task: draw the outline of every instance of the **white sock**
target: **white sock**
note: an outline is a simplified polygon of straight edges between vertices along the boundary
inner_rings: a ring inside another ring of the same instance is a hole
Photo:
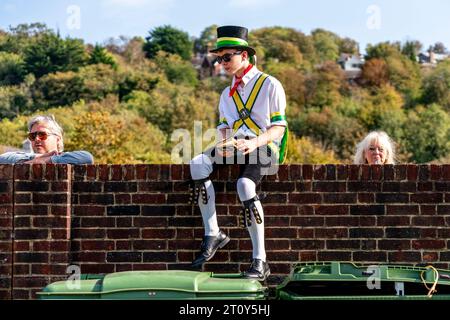
[[[211,180],[205,181],[206,192],[208,199],[208,203],[204,205],[201,193],[198,200],[199,208],[200,209],[205,230],[205,236],[217,236],[220,230],[218,225],[215,202],[215,192],[213,184]],[[191,176],[193,180],[198,180],[208,178],[212,171],[212,164],[210,160],[206,155],[200,154],[191,160],[190,165]]]
[[[256,201],[255,205],[257,208],[262,221],[262,224],[257,224],[253,215],[252,215],[252,224],[248,229],[252,243],[253,250],[252,257],[254,259],[261,259],[262,261],[266,261],[266,256],[264,238],[264,214],[262,206],[260,201]],[[256,185],[251,179],[245,178],[240,178],[237,183],[237,188],[240,200],[245,201],[252,199],[256,196]]]

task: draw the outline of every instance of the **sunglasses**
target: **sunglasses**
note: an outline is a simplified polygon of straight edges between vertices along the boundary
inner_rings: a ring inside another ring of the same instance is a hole
[[[217,56],[217,61],[220,65],[223,62],[230,62],[233,56],[235,55],[239,55],[243,52],[241,51],[236,51],[238,52],[231,53],[227,53],[221,56]]]
[[[49,135],[53,135],[58,136],[57,134],[44,132],[45,131],[35,131],[37,132],[32,132],[28,133],[28,139],[31,141],[35,141],[36,137],[39,137],[40,140],[45,140],[47,139]]]

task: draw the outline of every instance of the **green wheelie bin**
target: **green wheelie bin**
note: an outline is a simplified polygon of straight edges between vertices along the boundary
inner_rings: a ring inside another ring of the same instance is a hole
[[[294,265],[291,274],[276,289],[276,298],[280,300],[450,300],[450,270],[437,269],[431,266],[423,267],[400,266],[383,264],[379,265],[359,265],[349,262],[312,262],[310,263],[301,263]]]
[[[209,272],[181,271],[132,271],[128,272],[120,272],[103,275],[82,275],[79,281],[60,281],[47,285],[42,291],[37,293],[38,299],[46,300],[51,299],[94,300],[192,300],[264,300],[267,295],[267,288],[262,286],[258,281],[241,278],[240,274],[216,274]]]

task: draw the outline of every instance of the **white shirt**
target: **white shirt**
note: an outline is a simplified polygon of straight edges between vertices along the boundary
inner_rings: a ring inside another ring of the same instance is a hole
[[[284,90],[281,84],[276,78],[269,76],[263,84],[260,92],[255,102],[250,116],[255,123],[260,127],[262,132],[266,132],[272,125],[287,126],[287,123],[285,119],[286,99]],[[220,119],[217,129],[232,129],[234,122],[240,119],[233,98],[229,96],[230,89],[234,84],[236,79],[233,77],[232,86],[224,89],[221,96],[219,104]],[[242,83],[238,86],[237,90],[244,103],[246,103],[255,84],[262,72],[254,66],[242,79]],[[244,123],[233,136],[240,136],[257,137]],[[279,140],[275,142],[279,145]]]

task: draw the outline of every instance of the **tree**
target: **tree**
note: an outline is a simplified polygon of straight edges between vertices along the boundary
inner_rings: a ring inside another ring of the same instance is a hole
[[[171,55],[167,53],[160,51],[155,58],[156,63],[165,73],[167,78],[171,83],[178,84],[182,84],[195,87],[198,83],[198,74],[196,70],[189,61],[184,61],[177,55]]]
[[[108,111],[102,111],[84,112],[75,116],[74,120],[74,130],[69,133],[70,138],[66,143],[67,149],[80,149],[89,150],[93,155],[96,163],[112,163],[116,164],[127,163],[170,163],[170,157],[168,153],[164,151],[165,138],[161,132],[131,112],[128,112],[122,115],[113,115]]]
[[[361,74],[362,81],[365,85],[370,86],[380,87],[387,84],[389,81],[389,74],[388,67],[385,61],[378,58],[374,58],[367,61],[364,65],[362,69],[362,76]]]
[[[407,41],[402,47],[402,54],[409,58],[412,62],[417,62],[417,57],[423,47],[423,44],[419,41]]]
[[[216,34],[216,30],[218,26],[214,24],[210,26],[205,28],[201,33],[200,37],[195,40],[194,43],[194,51],[200,53],[204,54],[208,52],[208,50],[212,49],[215,45],[217,38]]]
[[[340,39],[339,44],[339,52],[341,53],[345,53],[349,54],[358,55],[359,53],[359,43],[354,40],[350,38],[346,37],[347,38]]]
[[[66,72],[59,72],[46,75],[39,79],[33,86],[33,95],[35,102],[35,108],[47,109],[51,107],[60,106],[68,106],[81,99],[87,101],[98,101],[103,99],[109,94],[114,94],[118,92],[118,84],[117,77],[114,71],[109,65],[101,64],[91,65],[82,68],[77,72],[70,71]]]
[[[409,113],[405,128],[406,134],[409,137],[406,141],[405,146],[413,155],[412,160],[418,163],[424,163],[448,156],[450,152],[450,115],[446,112],[437,103],[425,108],[420,106]]]
[[[48,29],[46,25],[41,23],[34,23],[30,24],[20,24],[15,27],[10,27],[9,32],[4,35],[0,38],[0,51],[4,51],[17,54],[22,54],[28,46],[41,36],[45,34],[49,34],[53,32],[49,29]]]
[[[289,146],[286,163],[289,164],[331,164],[329,163],[337,164],[341,162],[336,158],[332,150],[325,150],[319,143],[314,143],[311,139],[307,137],[297,138],[294,134],[290,134],[288,142]]]
[[[319,107],[330,106],[334,106],[340,103],[341,99],[341,91],[343,91],[346,85],[344,71],[334,62],[328,61],[317,67],[313,74],[307,77],[306,83],[306,103],[307,107],[315,106]]]
[[[9,85],[15,85],[20,84],[24,80],[25,74],[25,66],[22,57],[16,54],[12,53],[2,52],[0,50],[0,86]]]
[[[15,117],[23,113],[27,113],[31,108],[32,104],[32,100],[30,94],[29,89],[27,85],[23,85],[19,86],[0,86],[0,119],[3,118],[13,119]]]
[[[447,49],[443,43],[442,42],[438,42],[432,47],[432,51],[435,53],[440,54],[445,54],[447,53]]]
[[[184,32],[173,27],[169,25],[158,27],[149,32],[149,36],[146,38],[146,42],[144,45],[144,50],[146,53],[148,58],[152,59],[156,57],[158,51],[163,51],[174,54],[177,54],[185,60],[189,60],[192,56],[193,42],[189,38],[188,33]]]
[[[328,61],[336,61],[339,57],[339,37],[333,33],[322,29],[317,29],[312,31],[312,35],[314,42],[315,47],[318,54],[321,62]]]
[[[90,55],[90,57],[88,63],[91,64],[101,64],[110,65],[115,71],[117,68],[117,64],[116,60],[112,54],[110,53],[104,48],[97,44],[96,44],[93,50]]]
[[[49,73],[71,71],[76,71],[81,67],[85,65],[88,59],[82,40],[68,38],[64,40],[58,35],[51,33],[47,33],[42,35],[34,42],[27,47],[24,54],[24,59],[27,67],[27,71],[32,73],[38,78],[39,78]]]
[[[425,78],[423,82],[423,95],[422,99],[425,104],[429,104],[436,103],[442,105],[448,112],[450,109],[450,61],[444,61],[437,66],[428,77]]]

